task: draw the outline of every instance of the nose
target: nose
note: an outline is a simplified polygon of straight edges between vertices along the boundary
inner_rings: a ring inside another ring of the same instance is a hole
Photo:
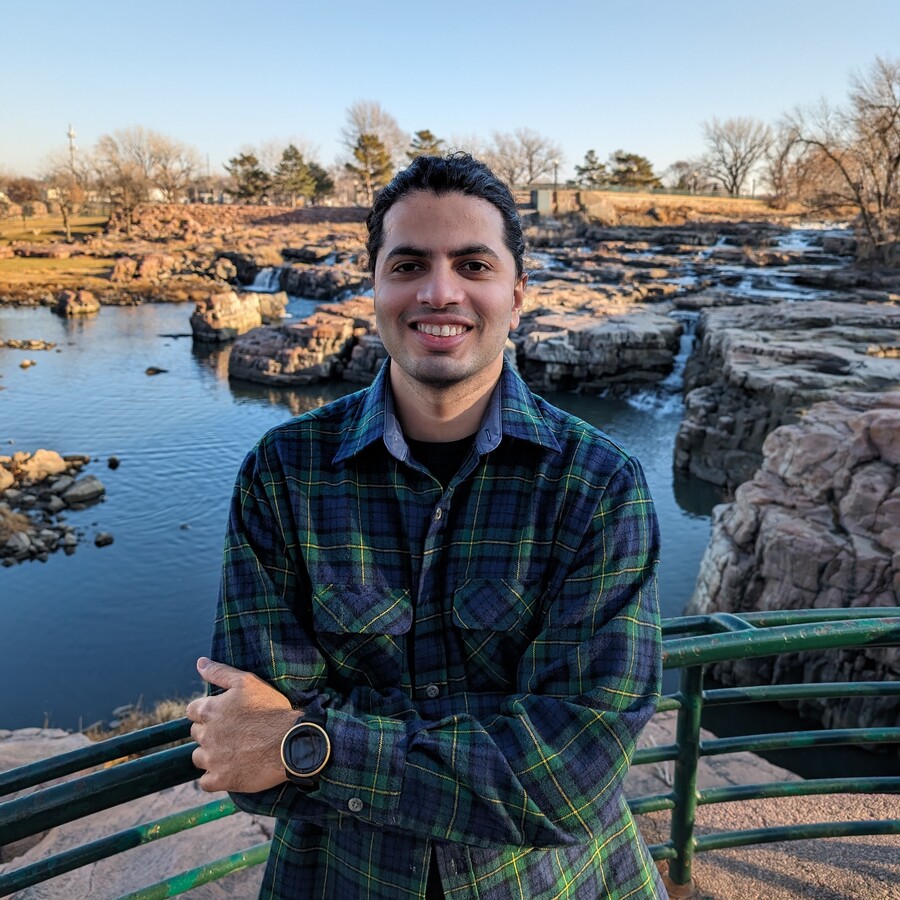
[[[420,284],[417,299],[419,303],[426,304],[434,308],[440,308],[461,302],[463,298],[463,292],[455,273],[449,266],[434,266]]]

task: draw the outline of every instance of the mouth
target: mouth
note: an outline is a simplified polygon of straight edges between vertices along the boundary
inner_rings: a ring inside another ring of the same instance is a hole
[[[471,326],[460,325],[456,324],[435,324],[418,322],[414,325],[417,332],[436,337],[452,337],[460,335],[472,329]]]

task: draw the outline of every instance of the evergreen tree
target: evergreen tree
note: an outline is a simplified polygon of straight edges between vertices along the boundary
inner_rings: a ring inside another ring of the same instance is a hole
[[[653,172],[652,165],[649,160],[639,155],[618,150],[608,158],[611,170],[610,183],[627,187],[658,188],[662,186],[660,180]]]
[[[243,153],[239,156],[231,158],[225,168],[233,180],[235,194],[239,199],[247,201],[259,201],[271,187],[271,178],[260,165],[258,158],[252,153]]]
[[[416,132],[410,144],[410,149],[406,152],[411,163],[416,157],[425,155],[430,156],[441,156],[443,153],[444,140],[437,138],[429,129],[425,129]]]
[[[587,189],[595,189],[609,182],[609,173],[606,164],[599,161],[594,150],[590,149],[586,152],[582,166],[575,165],[576,180],[579,185]]]
[[[316,162],[309,162],[308,165],[313,180],[314,186],[312,197],[312,201],[316,202],[320,201],[334,192],[335,186],[334,180],[328,172]]]
[[[347,162],[345,169],[359,180],[359,186],[363,188],[365,205],[371,205],[376,190],[386,185],[390,179],[392,169],[391,158],[384,144],[376,135],[369,133],[363,133],[359,137],[353,151],[353,156],[357,164]]]
[[[291,206],[295,206],[297,197],[310,199],[314,196],[316,189],[316,182],[310,166],[304,159],[301,152],[291,143],[283,152],[282,157],[274,172],[273,185],[281,195],[289,197]]]

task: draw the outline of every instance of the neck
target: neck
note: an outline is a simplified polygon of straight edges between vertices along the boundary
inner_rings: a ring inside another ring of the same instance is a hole
[[[418,382],[408,377],[397,365],[391,364],[390,375],[395,410],[405,435],[413,440],[433,442],[446,442],[460,440],[475,433],[481,422],[493,391],[499,379],[502,368],[501,357],[495,371],[487,372],[474,384],[470,381],[448,387],[436,387]]]

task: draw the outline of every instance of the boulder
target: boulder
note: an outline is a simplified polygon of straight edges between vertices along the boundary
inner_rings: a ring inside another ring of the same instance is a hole
[[[597,392],[615,388],[641,386],[660,381],[671,372],[679,346],[683,326],[675,318],[644,310],[618,314],[552,314],[538,315],[529,320],[523,339],[516,335],[523,377],[533,389],[540,391],[578,389]]]
[[[67,471],[67,463],[59,453],[43,449],[38,449],[33,454],[17,453],[14,458],[22,481],[34,483],[42,481],[50,476],[59,475]]]
[[[299,265],[284,268],[281,278],[281,287],[291,295],[317,299],[332,299],[346,292],[355,292],[361,290],[368,281],[368,275],[353,265]]]
[[[96,314],[100,309],[100,304],[92,293],[86,290],[73,291],[65,290],[59,294],[54,311],[59,315],[67,317]]]
[[[900,340],[900,307],[812,300],[804,303],[781,303],[774,306],[707,309],[701,313],[697,331],[699,346],[687,363],[685,374],[685,415],[676,438],[675,468],[730,489],[751,477],[761,463],[763,440],[777,427],[795,422],[808,406],[850,392],[877,392],[894,389],[900,381],[900,364],[893,354]]]
[[[177,264],[176,258],[170,254],[160,253],[150,253],[139,260],[137,271],[137,277],[151,281],[158,281],[171,275],[175,269]]]
[[[86,475],[78,480],[62,494],[62,500],[69,505],[76,504],[83,504],[96,500],[105,493],[105,487],[99,479],[93,475]]]
[[[195,340],[207,342],[225,342],[262,325],[262,315],[260,307],[260,295],[254,293],[238,294],[231,290],[216,293],[198,301],[190,320],[193,335]]]
[[[325,380],[340,374],[351,351],[354,340],[354,324],[351,319],[318,311],[300,322],[257,328],[241,336],[236,340],[229,358],[229,377],[258,382],[288,385],[307,384]]]
[[[815,404],[794,424],[777,428],[764,440],[762,466],[751,479],[737,488],[733,502],[716,507],[710,543],[702,560],[696,588],[686,610],[687,614],[806,608],[898,607],[900,601],[900,462],[896,449],[900,427],[900,389],[879,394],[846,393],[834,400]],[[775,662],[723,663],[716,667],[715,677],[727,684],[897,679],[900,675],[900,652],[897,648],[867,649],[782,655]],[[799,712],[819,719],[827,727],[900,726],[900,706],[895,698],[804,700]]]
[[[126,256],[120,256],[115,258],[112,272],[109,277],[112,282],[118,283],[131,281],[134,278],[137,271],[137,261],[130,257]]]

